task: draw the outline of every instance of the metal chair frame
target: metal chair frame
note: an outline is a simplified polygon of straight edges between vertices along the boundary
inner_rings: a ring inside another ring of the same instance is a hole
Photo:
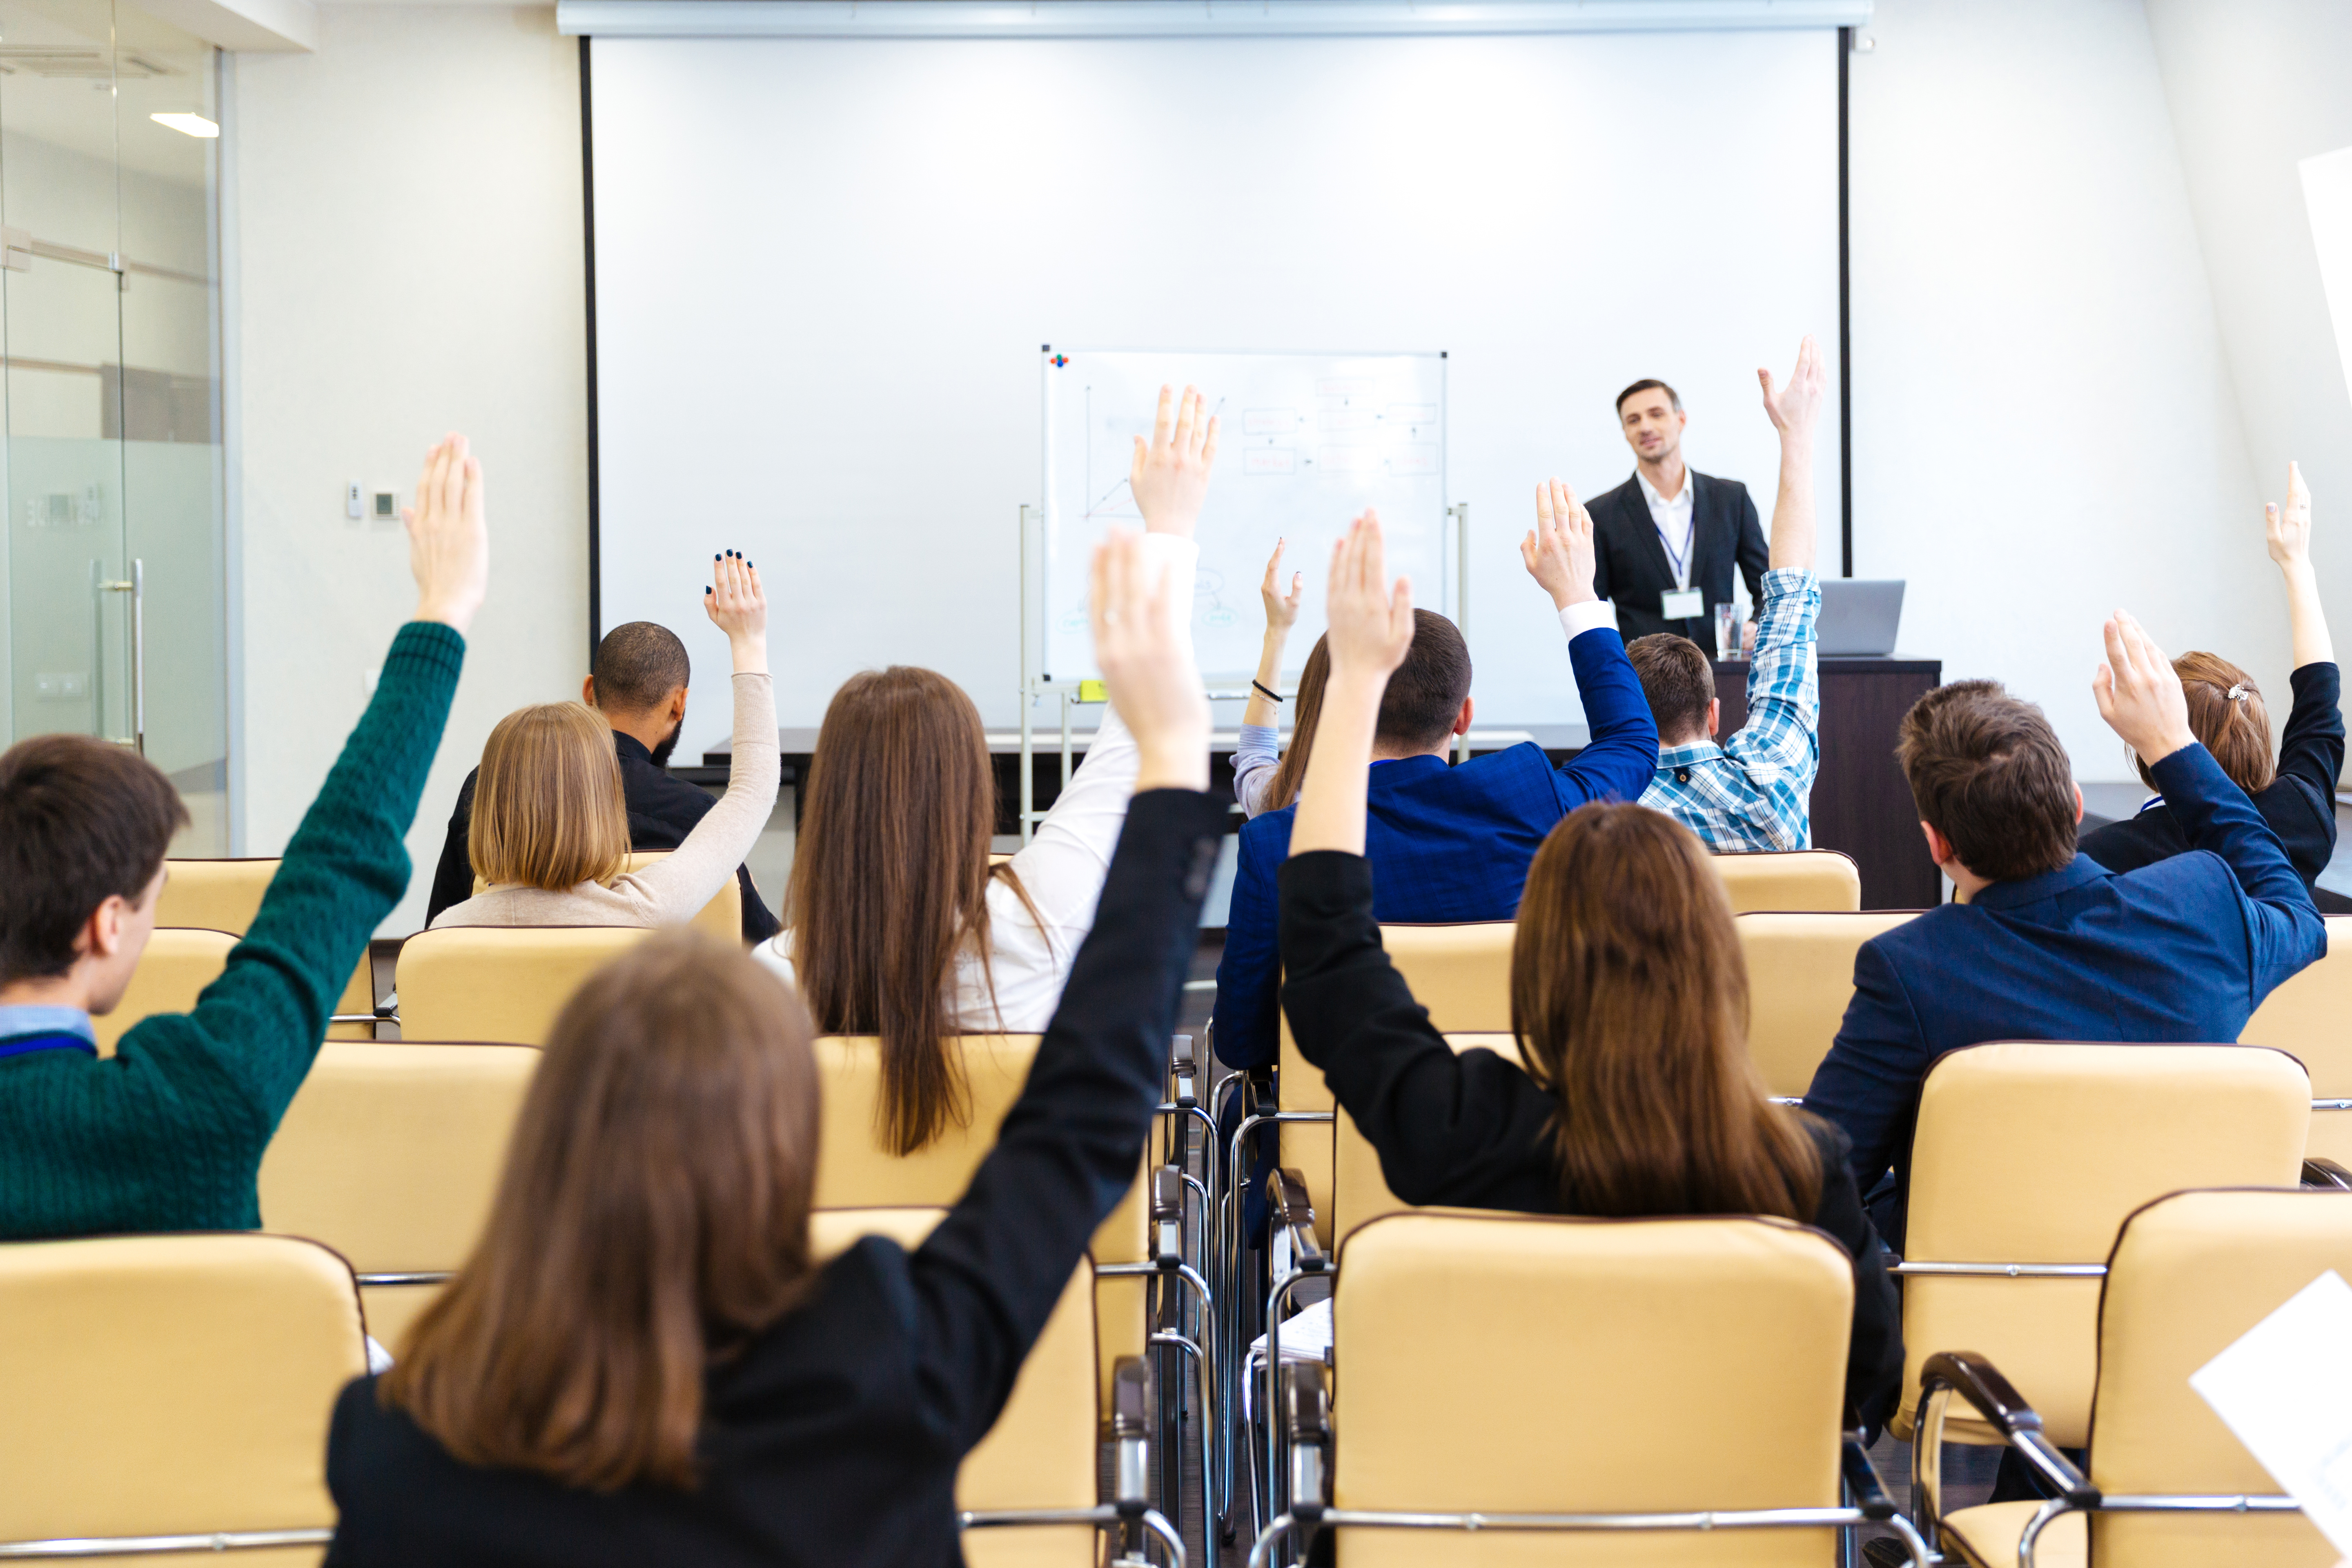
[[[312,1527],[300,1529],[125,1537],[79,1537],[0,1542],[0,1561],[21,1560],[49,1561],[196,1552],[226,1552],[329,1544],[335,1531],[330,1527]]]

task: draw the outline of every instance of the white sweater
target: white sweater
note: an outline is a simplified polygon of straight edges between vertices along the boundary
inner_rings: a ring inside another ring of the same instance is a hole
[[[947,1000],[952,1026],[969,1032],[1041,1033],[1053,1016],[1078,946],[1088,931],[1140,765],[1137,742],[1114,708],[1108,707],[1087,753],[1026,847],[1013,856],[1011,866],[1045,921],[1042,931],[1009,884],[992,877],[986,889],[990,945],[985,953],[968,942],[956,956]],[[1147,559],[1164,572],[1160,591],[1173,596],[1188,658],[1191,653],[1190,616],[1198,550],[1192,541],[1164,534],[1145,534]],[[754,956],[793,984],[793,932],[789,928],[754,949]]]
[[[780,756],[772,679],[768,674],[736,673],[732,678],[734,705],[731,770],[727,791],[676,848],[661,859],[603,885],[589,881],[561,892],[508,883],[496,885],[446,910],[432,924],[434,930],[456,926],[538,927],[583,925],[646,927],[688,922],[731,879],[769,819],[779,795]]]

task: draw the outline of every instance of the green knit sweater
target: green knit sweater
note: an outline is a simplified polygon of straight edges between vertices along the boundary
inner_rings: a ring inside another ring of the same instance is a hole
[[[0,1239],[259,1226],[257,1178],[264,1150],[316,1057],[334,1006],[372,934],[404,891],[411,869],[404,841],[441,736],[462,663],[464,638],[439,623],[410,622],[397,634],[369,706],[290,843],[251,927],[191,1014],[152,1016],[124,1034],[110,1059],[71,1050],[38,1050],[0,1059]]]

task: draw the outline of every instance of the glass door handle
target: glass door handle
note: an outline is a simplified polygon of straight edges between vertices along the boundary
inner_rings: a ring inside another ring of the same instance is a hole
[[[127,593],[131,595],[131,703],[132,736],[118,740],[114,743],[129,746],[144,757],[144,716],[143,560],[134,557],[130,579],[100,581],[101,591]]]

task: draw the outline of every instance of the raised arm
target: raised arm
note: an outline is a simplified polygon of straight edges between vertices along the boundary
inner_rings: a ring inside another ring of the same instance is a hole
[[[1624,651],[1612,607],[1595,593],[1596,549],[1593,523],[1570,488],[1554,478],[1537,488],[1537,526],[1521,542],[1520,552],[1528,572],[1551,598],[1570,644],[1571,666],[1587,720],[1589,744],[1554,775],[1563,813],[1595,798],[1636,801],[1654,777],[1659,750],[1654,718]]]
[[[1781,455],[1769,552],[1769,567],[1761,579],[1756,637],[1748,679],[1748,710],[1742,729],[1725,742],[1725,750],[1746,765],[1766,764],[1783,771],[1786,786],[1800,795],[1809,791],[1819,764],[1819,688],[1816,647],[1820,591],[1816,574],[1811,446],[1825,378],[1815,341],[1805,337],[1789,383],[1777,386],[1769,370],[1758,369],[1765,410],[1780,437]],[[1800,848],[1806,814],[1800,806],[1791,824],[1781,812],[1765,812],[1760,825],[1787,848]]]
[[[2192,848],[2212,851],[2228,864],[2246,899],[2252,992],[2249,1005],[2258,1005],[2269,990],[2326,952],[2326,933],[2308,891],[2289,862],[2276,835],[2242,790],[2226,776],[2189,728],[2185,696],[2173,665],[2129,615],[2119,610],[2103,628],[2107,658],[2095,676],[2094,693],[2103,718],[2147,765]]]
[[[1816,560],[1816,531],[1812,461],[1815,426],[1825,387],[1825,374],[1816,342],[1810,334],[1801,341],[1796,365],[1787,384],[1777,387],[1768,368],[1758,368],[1765,410],[1780,440],[1780,461],[1769,553],[1769,569],[1813,571]]]
[[[1131,536],[1117,536],[1097,551],[1093,605],[1098,663],[1135,734],[1140,757],[1137,795],[1127,816],[1096,915],[1022,1092],[964,1196],[911,1260],[919,1313],[918,1386],[961,1449],[985,1435],[1096,1227],[1132,1182],[1151,1122],[1181,991],[1223,826],[1224,805],[1206,794],[1209,712],[1202,686]]]
[[[752,563],[730,549],[713,556],[712,580],[702,596],[707,615],[729,637],[732,668],[732,752],[728,789],[669,855],[617,880],[654,901],[664,921],[688,921],[732,879],[774,810],[780,781],[779,742],[766,641],[767,607],[762,585]]]
[[[2269,556],[2281,568],[2287,594],[2294,668],[2335,660],[2332,643],[2309,553],[2311,525],[2311,497],[2297,463],[2290,461],[2286,502],[2265,505],[2266,541]]]
[[[1265,613],[1265,626],[1258,665],[1241,721],[1234,765],[1234,791],[1246,816],[1255,816],[1265,808],[1265,795],[1278,768],[1277,727],[1282,713],[1279,682],[1284,647],[1299,611],[1304,574],[1294,571],[1286,595],[1278,586],[1278,573],[1286,542],[1278,538],[1259,590]]]

